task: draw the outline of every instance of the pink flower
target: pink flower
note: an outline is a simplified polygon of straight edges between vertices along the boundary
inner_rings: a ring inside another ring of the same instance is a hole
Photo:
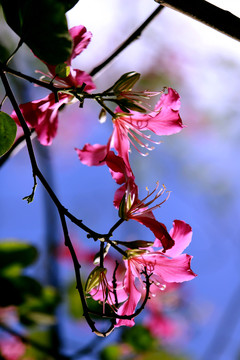
[[[85,290],[87,294],[89,293],[93,299],[97,301],[101,301],[103,305],[103,314],[105,314],[105,304],[107,303],[111,307],[113,311],[116,311],[119,303],[125,301],[126,297],[126,292],[123,288],[122,282],[118,281],[113,285],[113,279],[111,280],[107,279],[107,269],[99,266],[96,266],[89,275],[86,284]]]
[[[3,357],[4,359],[9,360],[17,360],[22,359],[26,350],[26,345],[23,344],[19,339],[11,337],[11,338],[0,339],[0,353]]]
[[[138,303],[145,285],[142,273],[145,269],[150,276],[151,274],[150,280],[152,284],[150,288],[151,295],[153,292],[152,287],[154,287],[154,291],[160,290],[164,290],[169,283],[179,283],[193,279],[197,275],[191,270],[190,265],[192,257],[186,254],[181,254],[189,242],[192,232],[191,227],[183,221],[175,220],[173,223],[173,228],[170,232],[174,237],[175,245],[164,253],[160,250],[156,251],[150,250],[127,250],[128,257],[124,260],[126,268],[126,271],[124,281],[125,290],[128,297],[125,303],[119,308],[118,313],[120,315],[130,315],[134,313],[137,303]],[[134,320],[117,319],[117,326],[123,326],[121,325],[134,326]],[[135,279],[138,279],[139,284],[141,284],[141,288],[139,291],[135,283]]]
[[[148,155],[140,151],[138,147],[144,148],[147,150],[153,150],[146,142],[147,141],[155,142],[151,140],[149,135],[144,134],[143,131],[149,130],[158,135],[168,135],[178,133],[183,127],[182,121],[179,114],[180,103],[179,94],[171,88],[168,88],[168,93],[161,96],[153,111],[147,114],[143,114],[132,110],[129,114],[122,112],[119,106],[116,110],[116,116],[113,120],[113,132],[105,148],[104,153],[107,153],[112,147],[116,150],[118,155],[129,165],[129,157],[130,143],[143,155]],[[96,165],[104,165],[103,158],[99,161],[98,152],[94,151],[97,149],[92,147],[88,144],[88,148],[85,147],[81,150],[76,148],[80,161],[82,161],[89,166]],[[103,145],[94,145],[97,146],[101,146],[103,150]]]
[[[52,143],[52,139],[56,136],[58,125],[58,112],[60,107],[64,104],[70,103],[75,99],[73,95],[67,92],[67,88],[81,88],[85,83],[84,91],[89,92],[95,88],[95,87],[89,74],[77,69],[72,69],[71,65],[71,61],[85,49],[91,38],[91,33],[86,31],[86,28],[82,26],[77,26],[69,30],[69,32],[73,40],[73,48],[72,53],[65,65],[69,69],[69,74],[65,77],[56,76],[56,66],[46,64],[49,70],[49,74],[44,74],[50,81],[54,81],[54,85],[60,89],[64,87],[64,91],[59,90],[58,95],[59,100],[57,103],[53,93],[51,93],[43,99],[37,100],[20,105],[20,108],[25,120],[30,127],[34,128],[38,136],[39,141],[44,145],[49,145]],[[11,116],[19,126],[19,121],[15,112],[13,112]]]
[[[107,154],[107,146],[105,145],[94,144],[94,145],[89,144],[85,144],[82,150],[75,148],[76,151],[81,162],[86,165],[91,166],[103,165],[105,162],[104,160]]]
[[[178,93],[174,90],[168,87],[168,93],[161,96],[153,111],[147,114],[142,114],[133,110],[129,115],[121,112],[120,108],[116,108],[117,117],[113,121],[114,129],[111,138],[110,147],[115,148],[119,156],[123,158],[126,163],[129,163],[128,155],[131,143],[137,151],[143,155],[146,155],[136,146],[139,146],[148,150],[153,150],[145,141],[151,141],[150,137],[141,132],[144,131],[149,130],[158,135],[168,135],[178,133],[183,127],[182,121],[179,114],[180,102]]]
[[[23,116],[27,123],[30,127],[35,129],[39,140],[42,145],[49,145],[52,143],[52,139],[56,136],[58,125],[58,112],[60,107],[64,104],[69,103],[69,96],[65,94],[59,94],[59,101],[55,103],[55,98],[53,93],[51,93],[44,98],[23,104],[19,106]],[[18,118],[14,111],[11,115],[17,124],[20,125]]]
[[[167,198],[155,205],[151,206],[164,192],[165,188],[160,189],[160,191],[156,192],[158,186],[142,200],[139,199],[138,194],[138,188],[135,182],[135,178],[131,170],[121,157],[117,156],[110,150],[105,159],[106,163],[110,169],[112,176],[118,184],[123,184],[115,193],[114,200],[114,204],[119,210],[119,215],[126,220],[130,220],[131,219],[137,221],[150,229],[162,245],[164,249],[164,251],[170,248],[174,245],[174,241],[169,234],[164,224],[156,220],[152,211],[160,206],[165,202]],[[151,200],[150,198],[154,193],[155,191],[156,193]]]

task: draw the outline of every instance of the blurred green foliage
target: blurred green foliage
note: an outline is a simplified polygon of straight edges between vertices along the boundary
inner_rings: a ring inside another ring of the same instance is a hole
[[[25,275],[23,272],[26,267],[32,264],[36,261],[38,254],[37,250],[34,246],[24,242],[20,242],[16,240],[5,240],[0,243],[0,289],[1,287],[0,307],[16,306],[17,313],[18,313],[20,322],[25,325],[30,326],[41,324],[47,325],[55,323],[55,319],[54,315],[56,307],[60,301],[60,297],[54,288],[47,286],[43,287],[35,278]]]

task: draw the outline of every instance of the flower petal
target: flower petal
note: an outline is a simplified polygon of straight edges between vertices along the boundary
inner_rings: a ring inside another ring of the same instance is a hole
[[[106,164],[104,160],[107,154],[108,149],[107,145],[103,145],[97,144],[92,145],[87,143],[88,144],[85,144],[82,150],[75,148],[76,151],[78,155],[80,161],[84,164],[90,166],[97,166]]]
[[[26,103],[20,105],[20,109],[22,113],[25,120],[30,127],[34,128],[38,136],[39,141],[43,145],[51,145],[52,139],[56,136],[58,125],[58,111],[61,106],[65,103],[69,102],[69,96],[65,94],[59,95],[59,101],[55,103],[55,98],[53,93],[50,93],[49,95],[42,99]],[[11,115],[18,125],[20,125],[17,116],[14,111]]]
[[[135,220],[149,228],[153,233],[156,236],[157,240],[155,240],[154,244],[156,247],[156,241],[163,246],[165,252],[168,249],[172,248],[174,244],[174,241],[167,231],[167,230],[164,224],[157,221],[151,211],[150,213],[149,211],[148,216],[140,215],[131,218]]]
[[[159,283],[167,282],[168,283],[175,282],[177,283],[190,280],[197,276],[191,269],[190,266],[192,256],[185,254],[180,255],[172,259],[165,256],[160,252],[152,252],[142,255],[143,260],[154,269],[153,271],[154,277],[159,277]]]
[[[169,135],[177,133],[184,127],[181,119],[179,114],[180,104],[180,95],[174,90],[168,87],[168,94],[163,94],[158,102],[155,107],[154,111],[148,114],[139,114],[135,112],[133,116],[131,116],[131,123],[136,126],[140,130],[149,130],[153,131],[156,135]]]
[[[166,255],[171,257],[175,257],[181,254],[190,243],[192,238],[192,228],[188,224],[183,221],[178,220],[174,220],[173,224],[173,228],[169,232],[175,242],[174,246],[170,249],[166,251]]]
[[[81,53],[88,45],[90,41],[92,36],[91,32],[87,31],[85,27],[81,25],[73,27],[70,30],[69,28],[69,32],[73,40],[73,48],[71,56],[68,62],[71,63],[72,59],[73,59]]]
[[[126,302],[120,307],[118,311],[118,315],[132,315],[135,311],[137,305],[141,297],[141,293],[136,289],[134,281],[135,281],[135,277],[131,267],[132,266],[131,261],[125,262],[127,267],[124,280],[125,291],[129,294],[129,296]],[[124,326],[130,326],[130,327],[135,325],[134,318],[133,318],[129,320],[127,319],[117,319],[115,327]]]

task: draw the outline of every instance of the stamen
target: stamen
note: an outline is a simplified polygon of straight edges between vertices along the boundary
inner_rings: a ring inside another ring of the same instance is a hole
[[[163,195],[166,190],[166,188],[163,184],[163,186],[152,199],[149,199],[156,191],[159,186],[159,182],[157,182],[157,186],[155,188],[152,192],[149,192],[149,190],[146,186],[146,189],[148,194],[147,195],[144,199],[140,200],[129,209],[131,213],[131,216],[137,216],[140,214],[145,214],[158,208],[166,201],[167,201],[170,195],[170,193],[168,190],[166,198],[161,202],[151,207],[148,207],[155,201],[162,195]],[[148,200],[147,202],[145,201]]]

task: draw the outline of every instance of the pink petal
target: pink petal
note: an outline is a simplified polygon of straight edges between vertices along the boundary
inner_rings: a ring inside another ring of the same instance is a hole
[[[113,290],[112,282],[109,282],[108,285],[108,296],[106,300],[106,290],[105,288],[103,292],[101,285],[97,290],[95,289],[91,290],[90,295],[91,293],[92,298],[97,301],[106,302],[110,305],[116,304],[115,303],[115,296]],[[122,282],[117,282],[116,291],[118,303],[120,303],[126,300],[128,296],[125,290],[123,289]]]
[[[174,220],[173,224],[173,228],[169,232],[175,242],[174,246],[170,249],[166,251],[166,255],[171,257],[175,257],[181,254],[187,247],[190,243],[192,238],[192,228],[188,224],[183,221],[178,220]]]
[[[118,311],[118,315],[132,315],[135,311],[137,305],[141,297],[141,293],[137,290],[134,283],[135,279],[135,277],[132,271],[131,266],[131,260],[130,260],[126,263],[128,263],[127,268],[125,275],[124,281],[125,289],[129,296],[126,302],[120,307]],[[134,326],[135,322],[133,317],[131,320],[123,319],[117,319],[117,321],[115,327],[124,326]]]
[[[124,161],[127,166],[130,167],[129,158],[129,154],[130,144],[127,136],[127,132],[122,125],[121,127],[117,119],[114,123],[114,127],[111,139],[111,143],[110,146],[116,150],[118,154]]]
[[[88,32],[84,26],[80,25],[69,29],[69,32],[73,40],[73,47],[72,54],[69,60],[70,64],[72,60],[73,59],[81,53],[88,45],[90,41],[92,36],[91,32]]]
[[[117,189],[114,195],[114,199],[113,203],[116,208],[119,209],[120,205],[121,202],[126,191],[126,184],[124,184],[124,185]]]
[[[53,139],[56,135],[57,130],[58,126],[58,112],[59,108],[65,103],[69,102],[69,96],[64,94],[65,95],[59,95],[59,101],[55,103],[55,98],[53,93],[50,93],[49,95],[42,99],[30,102],[20,105],[20,109],[22,113],[25,120],[30,127],[34,128],[38,136],[39,141],[43,145],[51,145]],[[11,115],[18,125],[19,123],[16,113],[14,111]]]
[[[113,151],[109,151],[106,157],[106,163],[110,170],[112,176],[115,181],[120,185],[128,181],[128,178],[134,178],[133,173],[130,167],[130,165],[128,166],[120,156],[115,155]]]
[[[86,84],[85,88],[84,86],[84,91],[89,92],[90,92],[96,88],[95,84],[94,84],[91,76],[85,72],[77,69],[71,69],[71,72],[69,76],[63,79],[56,77],[56,80],[60,80],[65,82],[69,87],[76,87],[80,88],[83,84]]]
[[[105,163],[105,158],[107,154],[108,149],[106,145],[95,144],[93,145],[89,144],[85,144],[82,150],[75,148],[76,151],[78,155],[80,161],[84,164],[90,166],[95,166],[104,165]]]
[[[148,253],[141,256],[147,264],[153,266],[153,271],[154,277],[158,277],[160,283],[169,282],[169,283],[173,282],[177,282],[177,283],[193,279],[197,275],[191,270],[190,265],[192,256],[185,254],[180,255],[172,259],[165,256],[159,252],[155,252],[151,253]]]
[[[179,95],[175,90],[168,88],[168,94],[163,94],[160,99],[156,105],[154,111],[148,114],[138,114],[137,112],[133,112],[133,116],[131,118],[131,123],[135,126],[140,130],[150,130],[159,135],[169,135],[177,133],[184,127],[181,119],[179,113],[180,104]]]
[[[148,216],[144,215],[133,216],[132,219],[133,219],[144,225],[150,229],[159,241],[159,242],[164,249],[164,251],[173,247],[174,243],[174,241],[169,234],[164,224],[157,221],[152,213],[153,212],[149,212]]]

